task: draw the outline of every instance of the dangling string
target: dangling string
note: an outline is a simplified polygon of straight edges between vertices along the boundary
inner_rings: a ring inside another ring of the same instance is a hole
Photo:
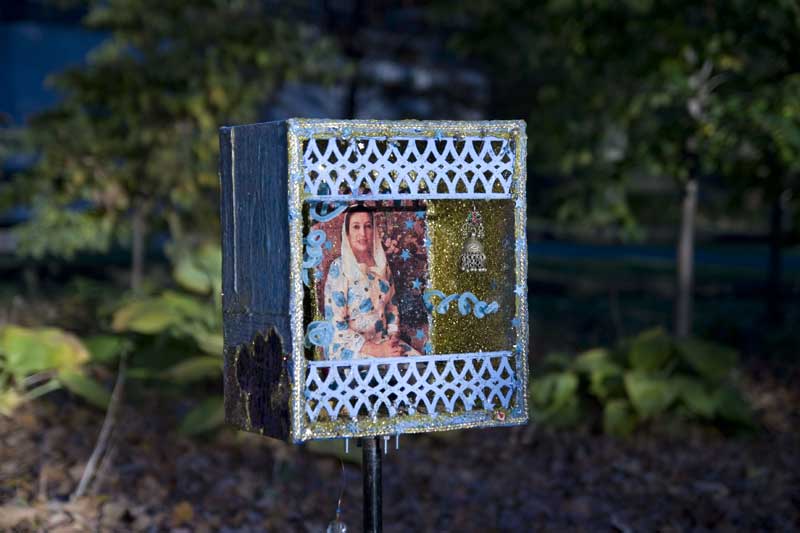
[[[335,518],[328,526],[325,533],[347,533],[347,526],[341,520],[342,501],[344,492],[346,485],[346,471],[343,460],[340,457],[340,463],[342,471],[341,485],[336,509]]]

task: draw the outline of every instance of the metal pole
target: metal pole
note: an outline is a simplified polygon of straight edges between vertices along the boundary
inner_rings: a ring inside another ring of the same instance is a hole
[[[375,437],[362,439],[362,449],[363,459],[362,466],[364,511],[363,512],[363,525],[365,533],[382,533],[382,474],[379,438]]]

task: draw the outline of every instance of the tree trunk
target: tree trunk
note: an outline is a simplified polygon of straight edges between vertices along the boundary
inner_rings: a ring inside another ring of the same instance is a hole
[[[137,292],[141,286],[144,274],[146,246],[146,210],[139,206],[134,208],[132,216],[132,247],[130,289]]]
[[[782,284],[782,240],[783,195],[779,194],[774,197],[771,208],[769,243],[769,259],[767,289],[767,315],[770,322],[775,325],[781,325],[783,321],[782,296],[781,292]]]
[[[697,180],[693,178],[686,183],[682,205],[681,225],[678,245],[677,284],[677,298],[675,308],[675,333],[678,338],[685,338],[690,335],[691,329],[694,277],[694,246],[695,220],[697,208],[698,185]]]

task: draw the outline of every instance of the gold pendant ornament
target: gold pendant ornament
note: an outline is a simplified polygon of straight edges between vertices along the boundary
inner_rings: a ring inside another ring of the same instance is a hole
[[[486,272],[486,257],[483,246],[481,241],[484,237],[484,228],[481,215],[474,206],[471,211],[462,227],[462,235],[465,240],[462,253],[460,259],[460,269],[465,272]]]

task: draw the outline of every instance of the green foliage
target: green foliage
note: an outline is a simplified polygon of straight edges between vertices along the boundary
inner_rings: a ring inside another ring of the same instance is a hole
[[[79,339],[73,335],[56,328],[40,328],[32,329],[11,325],[7,325],[0,330],[0,353],[3,357],[2,362],[2,369],[18,381],[35,373],[61,369],[74,369],[89,361],[89,353]]]
[[[101,408],[106,408],[110,400],[110,395],[106,389],[96,381],[79,372],[71,370],[63,370],[58,373],[57,378],[58,382],[66,389],[80,396],[90,403]]]
[[[516,0],[480,0],[467,3],[444,0],[437,3],[441,20],[449,21],[456,10],[464,16],[452,40],[453,47],[469,58],[481,60],[493,84],[492,114],[501,117],[529,117],[530,172],[549,177],[553,186],[535,195],[550,217],[590,227],[616,224],[634,234],[639,214],[630,193],[639,181],[668,187],[692,177],[714,176],[732,196],[731,208],[742,210],[742,196],[755,192],[771,201],[788,188],[800,186],[800,80],[796,50],[800,48],[800,7],[793,1],[665,2],[594,2],[552,1],[536,5]],[[794,200],[795,214],[800,201]]]
[[[111,327],[117,334],[124,335],[134,344],[128,374],[133,380],[156,381],[161,389],[179,389],[188,385],[221,378],[223,345],[221,301],[221,255],[219,246],[207,244],[195,247],[179,246],[171,251],[173,279],[180,290],[168,289],[154,295],[135,297],[119,306],[112,315]],[[186,415],[180,430],[189,434],[200,434],[215,428],[223,422],[222,399],[215,396],[204,401]]]
[[[62,387],[79,396],[91,404],[102,407],[107,404],[109,395],[105,388],[88,375],[88,364],[93,357],[86,345],[71,333],[55,328],[27,328],[11,325],[0,328],[0,413],[8,414],[18,405]],[[125,341],[108,337],[103,342],[101,357],[108,360],[116,357],[126,349]],[[93,346],[99,350],[100,346],[96,339]]]
[[[205,400],[189,412],[183,419],[179,428],[182,433],[189,435],[198,435],[215,429],[221,425],[224,421],[224,406],[222,397],[215,396]]]
[[[113,222],[111,218],[101,218],[91,211],[77,211],[51,205],[42,205],[36,211],[36,222],[20,224],[13,232],[19,244],[16,250],[18,254],[39,259],[51,255],[72,259],[78,251],[101,253],[108,250],[112,241]]]
[[[20,232],[21,253],[37,255],[48,252],[69,256],[82,246],[91,249],[107,249],[111,235],[123,241],[128,234],[128,215],[135,213],[144,219],[145,229],[166,226],[173,237],[180,238],[183,226],[208,236],[217,232],[218,197],[217,193],[218,129],[221,125],[256,121],[262,107],[286,81],[331,78],[331,43],[300,22],[291,22],[281,8],[257,2],[220,2],[213,0],[89,0],[85,26],[90,30],[104,32],[110,37],[90,53],[85,64],[60,73],[50,81],[63,97],[56,106],[31,121],[31,144],[42,155],[19,189],[37,209],[37,217]],[[80,214],[64,212],[73,201],[90,201],[93,209]]]
[[[752,409],[733,383],[733,372],[736,366],[736,353],[726,347],[700,340],[674,340],[660,328],[655,328],[623,341],[612,350],[597,348],[571,358],[561,355],[549,356],[543,363],[542,373],[530,382],[529,395],[535,418],[542,423],[557,426],[573,425],[592,416],[597,410],[602,410],[602,428],[608,434],[629,435],[643,422],[670,415],[687,414],[693,420],[729,427],[748,428],[753,426]]]

